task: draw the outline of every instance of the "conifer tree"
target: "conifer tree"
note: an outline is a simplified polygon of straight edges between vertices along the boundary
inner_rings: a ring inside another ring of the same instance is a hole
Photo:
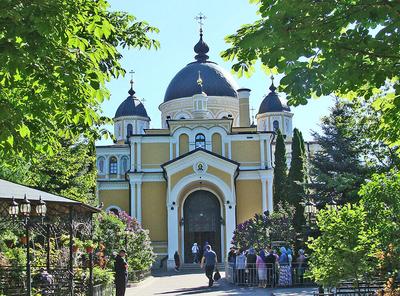
[[[294,130],[292,144],[292,154],[291,165],[289,170],[288,179],[288,199],[289,203],[295,206],[295,211],[294,220],[295,228],[299,233],[302,229],[302,227],[305,223],[304,215],[304,208],[301,203],[304,201],[305,191],[305,181],[304,158],[302,148],[302,140],[299,131],[295,128]]]
[[[337,101],[332,109],[330,115],[322,118],[322,134],[313,133],[314,138],[322,149],[316,153],[311,161],[311,189],[317,193],[322,202],[329,202],[333,197],[338,203],[355,202],[358,200],[358,192],[361,186],[368,174],[367,168],[361,162],[363,155],[360,138],[363,134],[356,134],[353,113],[350,105]]]
[[[284,139],[283,135],[279,128],[277,131],[277,136],[274,155],[275,159],[274,164],[275,164],[274,173],[273,193],[274,199],[274,208],[276,209],[280,202],[287,202],[287,189],[288,191],[287,182],[287,166],[286,151]]]

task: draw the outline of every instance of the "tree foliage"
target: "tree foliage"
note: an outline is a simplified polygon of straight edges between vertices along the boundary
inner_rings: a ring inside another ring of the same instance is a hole
[[[318,223],[321,233],[320,237],[312,241],[308,246],[314,251],[311,260],[311,274],[317,282],[331,287],[342,280],[351,280],[356,281],[372,277],[378,277],[388,283],[392,283],[399,272],[400,262],[400,176],[394,172],[384,174],[375,174],[370,181],[361,188],[360,193],[361,199],[359,203],[345,206],[338,211],[321,211],[318,216]]]
[[[73,142],[64,140],[61,146],[53,155],[43,155],[34,161],[27,161],[24,157],[15,156],[5,159],[0,159],[0,178],[8,180],[29,186],[48,192],[56,194],[86,203],[96,205],[95,191],[97,172],[95,162],[95,158],[94,143],[83,140]]]
[[[104,0],[93,1],[89,0],[34,0],[30,1],[16,0],[5,0],[0,3],[0,76],[0,146],[3,157],[19,155],[30,158],[36,152],[51,154],[60,147],[59,139],[72,139],[79,135],[92,139],[98,136],[99,126],[106,121],[99,115],[100,103],[109,96],[106,86],[106,82],[125,73],[120,64],[121,55],[118,51],[118,47],[150,48],[159,46],[157,42],[149,38],[149,33],[158,32],[156,28],[150,26],[145,22],[139,21],[133,16],[119,11],[109,12],[109,4]]]
[[[232,46],[221,55],[226,59],[238,59],[232,68],[236,71],[253,71],[253,66],[258,60],[268,69],[285,75],[280,82],[281,88],[287,93],[290,104],[306,104],[308,99],[314,96],[318,97],[334,93],[339,97],[368,99],[375,96],[379,97],[373,106],[375,110],[384,112],[379,125],[379,137],[395,145],[400,144],[400,121],[397,120],[400,108],[397,102],[400,91],[399,77],[400,69],[400,37],[399,33],[400,19],[400,3],[396,1],[357,0],[353,1],[336,1],[256,0],[251,2],[258,4],[260,19],[251,24],[245,25],[234,34],[225,39]]]
[[[284,242],[288,244],[294,243],[296,234],[293,227],[293,223],[294,207],[281,203],[277,205],[277,209],[272,213],[267,215],[263,214],[257,214],[252,218],[238,225],[234,232],[234,235],[231,244],[238,248],[246,249],[246,250],[252,247],[258,250],[265,248],[268,245],[275,241]]]
[[[280,130],[278,128],[275,148],[274,159],[275,159],[274,164],[275,164],[274,171],[273,191],[274,201],[274,208],[278,207],[278,203],[287,202],[287,173],[286,150],[285,145],[284,138]]]
[[[305,162],[304,153],[301,148],[304,147],[304,143],[302,144],[302,139],[298,130],[295,128],[293,133],[292,146],[291,165],[289,170],[288,179],[288,199],[289,203],[295,207],[294,222],[295,228],[298,232],[302,232],[302,228],[305,224],[304,212],[304,208],[302,204],[304,202],[305,192]]]
[[[330,115],[322,118],[321,123],[322,134],[313,133],[314,139],[321,148],[311,159],[311,187],[318,196],[321,202],[329,202],[333,198],[340,203],[353,202],[359,200],[358,192],[367,174],[366,166],[361,163],[362,159],[363,153],[360,141],[362,134],[358,134],[355,130],[356,128],[352,113],[352,108],[350,104],[345,102],[336,101],[335,105],[331,109]]]
[[[111,256],[116,252],[118,253],[120,249],[125,249],[127,252],[127,259],[129,267],[129,272],[145,270],[148,270],[153,262],[155,257],[150,242],[148,230],[143,229],[136,219],[133,218],[124,212],[121,212],[117,215],[111,212],[107,213],[102,213],[96,226],[95,236],[97,241],[102,243],[105,247],[105,254]]]

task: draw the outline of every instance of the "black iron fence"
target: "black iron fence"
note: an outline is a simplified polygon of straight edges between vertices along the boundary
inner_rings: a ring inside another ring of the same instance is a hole
[[[235,263],[227,262],[225,266],[226,272],[226,278],[228,282],[241,286],[279,287],[288,287],[308,285],[309,286],[315,284],[308,278],[304,276],[307,269],[307,266],[303,264],[299,264],[295,263],[290,265],[288,264],[248,264],[235,266],[237,265]]]
[[[74,269],[73,282],[71,287],[70,274],[68,268],[53,268],[49,271],[47,279],[43,281],[43,277],[40,274],[40,267],[34,266],[33,265],[32,270],[31,284],[32,282],[32,294],[49,295],[58,295],[56,296],[70,295],[71,288],[74,291],[74,295],[86,295],[89,288],[88,283],[88,279],[85,273],[80,269]],[[15,296],[25,295],[27,290],[26,283],[26,270],[23,266],[18,268],[9,266],[0,266],[0,295]]]

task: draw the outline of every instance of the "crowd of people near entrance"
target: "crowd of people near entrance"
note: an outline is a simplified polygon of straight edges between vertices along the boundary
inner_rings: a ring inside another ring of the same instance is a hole
[[[278,249],[274,249],[270,247],[256,251],[252,246],[248,250],[231,248],[228,254],[228,259],[229,269],[228,267],[229,276],[233,282],[239,285],[258,285],[259,287],[288,286],[295,284],[301,284],[304,280],[304,274],[307,267],[307,258],[303,249],[299,249],[297,255],[294,255],[291,248],[282,246]]]

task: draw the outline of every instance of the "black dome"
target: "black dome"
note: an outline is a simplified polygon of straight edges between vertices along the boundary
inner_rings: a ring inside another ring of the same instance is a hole
[[[221,96],[238,97],[236,90],[238,87],[231,74],[215,63],[207,60],[208,58],[207,52],[209,51],[209,47],[203,40],[202,30],[200,33],[200,40],[194,47],[196,61],[189,64],[177,73],[170,83],[165,93],[164,102],[179,98],[190,97],[203,91],[209,96]],[[202,81],[202,90],[197,82],[199,75],[199,70]]]
[[[145,117],[149,119],[150,119],[143,104],[139,101],[139,99],[134,96],[135,93],[132,88],[129,91],[129,95],[119,106],[115,114],[115,118],[125,116],[138,116]]]
[[[260,106],[258,113],[259,114],[270,112],[281,112],[286,111],[290,112],[290,108],[287,104],[285,99],[280,99],[276,92],[275,93],[276,87],[272,84],[269,89],[272,91],[269,94],[265,96]]]

